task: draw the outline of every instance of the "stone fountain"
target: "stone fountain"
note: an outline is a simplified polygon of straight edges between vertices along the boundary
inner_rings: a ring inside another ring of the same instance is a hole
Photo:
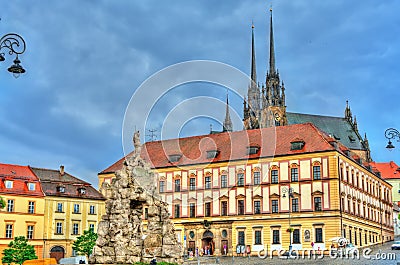
[[[170,218],[166,203],[160,200],[156,190],[156,181],[155,174],[144,160],[140,157],[141,149],[139,132],[135,132],[133,140],[135,148],[134,154],[126,158],[123,168],[116,172],[116,176],[112,181],[111,185],[107,183],[103,183],[102,189],[103,193],[107,199],[106,204],[106,212],[98,226],[98,238],[89,261],[95,264],[131,264],[137,262],[149,262],[155,258],[158,262],[162,261],[181,264],[183,251],[182,246],[177,240],[175,233],[174,226]],[[143,211],[145,205],[148,209],[147,230],[144,229]]]

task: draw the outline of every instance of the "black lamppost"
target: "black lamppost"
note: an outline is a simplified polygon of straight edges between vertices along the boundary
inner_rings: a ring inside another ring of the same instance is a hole
[[[390,128],[385,131],[385,136],[388,140],[388,145],[385,147],[389,150],[391,150],[395,148],[396,147],[392,144],[391,139],[399,138],[398,139],[399,142],[400,140],[400,132],[397,130],[393,128]]]
[[[8,70],[10,72],[14,75],[15,78],[18,78],[20,74],[25,73],[25,69],[20,65],[21,61],[19,59],[18,55],[19,55],[25,52],[26,46],[24,39],[19,35],[14,33],[10,33],[5,35],[0,39],[0,62],[5,60],[5,56],[6,52],[2,52],[3,48],[4,49],[8,50],[8,54],[11,55],[16,54],[16,57],[13,62],[14,64],[9,67]]]
[[[288,193],[288,203],[289,207],[288,211],[289,231],[289,256],[292,249],[292,237],[291,220],[291,204],[290,202],[291,198],[294,198],[293,192],[294,192],[293,188],[290,187],[290,188],[283,187],[282,190],[283,195],[281,196],[284,198],[286,198],[286,193]]]

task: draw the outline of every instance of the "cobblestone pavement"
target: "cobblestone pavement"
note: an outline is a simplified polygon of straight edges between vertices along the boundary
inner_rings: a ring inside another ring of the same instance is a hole
[[[232,260],[232,257],[200,257],[199,263],[197,260],[185,261],[184,264],[193,265],[200,264],[204,265],[205,264],[209,265],[213,264],[230,265],[251,265],[274,264],[327,264],[340,265],[344,264],[359,265],[369,264],[400,265],[400,250],[391,250],[391,244],[394,242],[388,242],[382,245],[377,245],[370,248],[371,251],[364,256],[362,249],[360,252],[360,257],[352,259],[351,257],[347,258],[333,258],[329,256],[325,256],[321,258],[314,257],[308,258],[308,257],[296,259],[288,259],[285,257],[280,258],[276,257],[271,258],[269,257],[262,259],[258,257],[234,257]]]

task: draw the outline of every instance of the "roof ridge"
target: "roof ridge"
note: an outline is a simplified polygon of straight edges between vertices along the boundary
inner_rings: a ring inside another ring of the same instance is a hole
[[[70,177],[82,183],[88,184],[92,185],[91,184],[71,174],[66,171],[64,171],[64,174],[66,174]],[[44,171],[48,171],[57,172],[59,173],[59,170],[53,169],[43,168],[39,168],[28,166],[32,169],[40,170]],[[40,179],[40,178],[38,175],[37,177]],[[34,174],[36,175],[35,172]]]
[[[325,117],[334,118],[341,119],[345,119],[344,117],[336,116],[323,115],[315,114],[302,113],[294,112],[287,112],[287,114],[294,114],[305,115],[319,117]]]

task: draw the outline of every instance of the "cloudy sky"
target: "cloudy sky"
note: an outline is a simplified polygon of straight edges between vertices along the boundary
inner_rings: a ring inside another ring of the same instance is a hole
[[[386,149],[385,129],[392,127],[400,129],[398,102],[400,98],[400,16],[400,2],[395,0],[378,1],[368,0],[359,1],[336,0],[214,1],[181,0],[171,1],[110,0],[106,1],[73,0],[65,1],[43,0],[37,2],[15,0],[3,2],[0,14],[0,36],[12,32],[22,35],[27,43],[27,50],[20,58],[27,73],[16,79],[7,70],[15,56],[7,56],[0,66],[0,162],[57,169],[63,163],[67,171],[97,186],[97,174],[123,156],[122,133],[125,112],[132,96],[146,79],[168,66],[190,60],[210,60],[224,63],[249,74],[250,64],[251,20],[255,24],[257,71],[259,81],[264,83],[268,56],[269,6],[273,7],[277,67],[286,87],[288,111],[343,117],[346,99],[357,117],[360,133],[366,132],[371,146],[373,159],[379,161],[400,160],[400,143],[394,142],[398,148],[390,153]],[[188,135],[208,134],[212,123],[215,130],[220,130],[218,120],[223,119],[224,105],[219,103],[213,110],[215,118],[188,117],[187,113],[194,109],[199,116],[209,106],[192,98],[199,97],[224,102],[227,90],[221,86],[198,83],[177,86],[152,104],[151,115],[141,117],[147,120],[146,129],[156,129],[157,139]],[[239,96],[230,93],[232,108],[237,111],[235,129],[241,129],[242,102]],[[149,102],[135,101],[138,108]],[[170,128],[160,135],[167,123]],[[133,121],[140,128],[142,121]],[[156,93],[149,87],[147,94]],[[147,140],[146,133],[142,132],[142,138]]]

